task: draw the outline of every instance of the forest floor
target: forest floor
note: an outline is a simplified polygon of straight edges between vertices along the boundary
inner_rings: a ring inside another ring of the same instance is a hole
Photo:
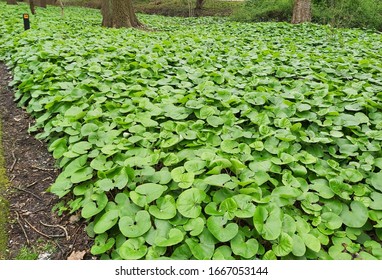
[[[55,161],[48,151],[46,144],[36,139],[28,133],[28,129],[34,122],[23,109],[17,107],[14,101],[13,90],[7,86],[11,79],[11,75],[4,64],[0,63],[0,108],[2,148],[4,159],[2,168],[6,171],[6,180],[0,180],[0,202],[2,201],[0,209],[0,217],[7,217],[6,223],[0,221],[0,241],[7,239],[6,246],[0,244],[0,259],[86,259],[91,258],[89,251],[92,242],[87,236],[85,229],[85,222],[75,215],[63,214],[59,216],[57,211],[52,211],[59,201],[57,197],[46,192],[47,188],[53,183],[59,172],[55,165]]]

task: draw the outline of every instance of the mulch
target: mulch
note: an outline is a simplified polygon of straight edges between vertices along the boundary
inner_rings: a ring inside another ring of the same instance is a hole
[[[55,166],[55,161],[48,151],[46,143],[39,141],[27,132],[34,121],[22,108],[18,108],[14,102],[13,91],[8,85],[11,80],[11,75],[5,65],[0,62],[0,116],[2,123],[2,141],[7,173],[9,184],[5,195],[10,207],[8,223],[8,259],[15,259],[21,248],[27,246],[38,252],[40,259],[52,259],[56,260],[71,259],[88,259],[92,257],[89,252],[93,241],[87,235],[85,231],[85,222],[75,215],[66,213],[59,215],[57,211],[51,211],[59,201],[57,197],[47,192],[47,188],[53,183],[60,172]],[[53,252],[42,252],[47,244],[54,248]]]

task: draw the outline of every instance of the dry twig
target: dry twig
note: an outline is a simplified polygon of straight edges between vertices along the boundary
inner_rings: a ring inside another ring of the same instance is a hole
[[[10,171],[12,172],[13,171],[16,164],[18,160],[18,159],[15,155],[13,150],[12,152],[12,156],[14,160],[13,164],[11,166]]]
[[[40,231],[31,224],[24,218],[24,220],[31,228],[32,229],[39,234],[49,239],[53,238],[66,237],[63,235],[49,235],[44,233]]]
[[[44,222],[40,221],[41,224],[47,227],[57,227],[61,229],[65,232],[66,240],[69,240],[70,238],[67,231],[65,227],[60,225],[53,225],[45,224]]]
[[[48,168],[40,167],[35,165],[31,165],[32,168],[44,171],[54,171],[57,169],[53,168]]]
[[[20,217],[19,213],[15,210],[17,222],[22,230],[25,237],[28,245],[30,245],[30,241],[26,232],[24,228],[24,227],[20,221],[21,218]]]

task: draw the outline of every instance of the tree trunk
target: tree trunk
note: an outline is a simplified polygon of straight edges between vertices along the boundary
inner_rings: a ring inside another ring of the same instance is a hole
[[[36,14],[35,9],[34,0],[29,0],[30,8],[32,14],[35,15]]]
[[[38,6],[44,8],[48,7],[47,6],[47,0],[40,0],[37,5]]]
[[[196,16],[200,16],[201,15],[201,11],[203,7],[203,5],[205,1],[206,0],[196,0],[195,9],[195,14]]]
[[[10,5],[17,5],[17,4],[16,0],[7,0],[7,4]]]
[[[102,4],[101,11],[103,18],[102,22],[102,26],[107,27],[115,28],[130,27],[141,27],[142,25],[137,18],[134,11],[133,5],[131,0],[102,0]]]
[[[196,9],[197,10],[201,10],[203,8],[204,0],[196,0],[195,10]]]
[[[310,22],[311,20],[312,15],[311,14],[311,0],[295,0],[294,5],[292,21],[293,24],[296,24],[306,22]]]

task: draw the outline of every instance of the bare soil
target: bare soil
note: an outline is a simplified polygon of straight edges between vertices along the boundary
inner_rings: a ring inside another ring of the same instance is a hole
[[[4,64],[0,63],[0,115],[3,133],[2,142],[7,174],[9,183],[6,189],[5,198],[9,201],[8,234],[8,246],[7,259],[15,259],[19,254],[21,248],[31,248],[38,253],[40,259],[66,259],[71,256],[80,255],[79,259],[91,258],[89,251],[92,243],[85,231],[85,221],[74,215],[64,214],[60,216],[51,210],[59,201],[57,197],[47,192],[47,188],[53,183],[59,172],[55,165],[55,161],[48,151],[46,144],[37,140],[27,132],[33,121],[23,109],[17,107],[13,99],[13,90],[7,86],[11,79],[11,75]]]

